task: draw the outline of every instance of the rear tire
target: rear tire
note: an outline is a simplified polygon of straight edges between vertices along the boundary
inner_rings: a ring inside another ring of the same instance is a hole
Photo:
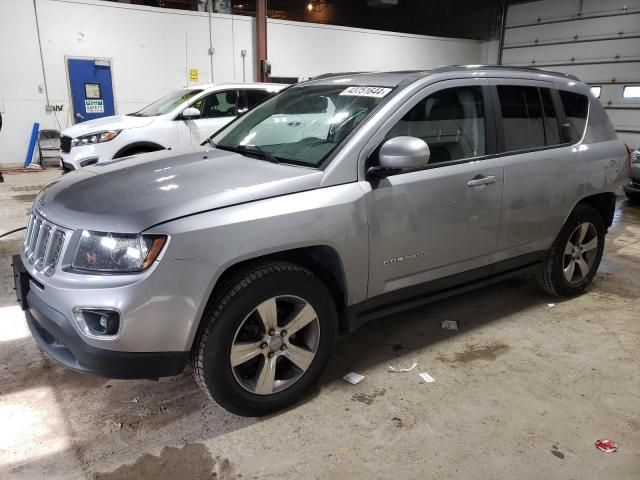
[[[598,211],[586,204],[578,204],[568,219],[546,256],[544,266],[538,273],[537,277],[540,288],[548,294],[557,297],[570,297],[582,293],[592,280],[599,266],[603,254],[606,229],[602,217]]]
[[[298,401],[322,373],[332,352],[337,334],[337,315],[335,305],[328,289],[313,273],[297,265],[278,261],[259,265],[238,275],[222,289],[208,306],[203,318],[203,325],[196,339],[192,353],[192,363],[195,380],[207,395],[228,411],[242,416],[261,416],[287,407]]]
[[[640,196],[639,194],[629,193],[625,192],[626,195],[630,202],[634,203],[635,204],[639,204],[640,202]]]

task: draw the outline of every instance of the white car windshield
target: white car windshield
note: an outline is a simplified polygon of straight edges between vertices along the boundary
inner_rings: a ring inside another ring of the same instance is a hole
[[[289,88],[273,98],[259,105],[213,137],[212,142],[218,148],[256,156],[272,161],[318,167],[331,153],[383,100],[393,89],[384,87],[364,86],[351,87],[343,85],[302,85]]]
[[[182,89],[173,92],[163,97],[140,110],[140,111],[130,114],[132,116],[149,117],[162,115],[170,112],[191,98],[204,91],[200,89]]]

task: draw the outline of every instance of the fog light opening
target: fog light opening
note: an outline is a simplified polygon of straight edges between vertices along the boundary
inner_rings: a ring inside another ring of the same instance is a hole
[[[76,308],[73,312],[75,320],[79,326],[87,335],[95,337],[109,337],[117,334],[120,326],[120,315],[118,311],[106,309],[86,308]]]

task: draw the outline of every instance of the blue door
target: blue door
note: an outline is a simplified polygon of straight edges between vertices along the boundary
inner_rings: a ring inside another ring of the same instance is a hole
[[[104,60],[84,59],[68,59],[68,69],[73,108],[74,122],[77,123],[95,119],[115,114],[111,70],[109,62]]]

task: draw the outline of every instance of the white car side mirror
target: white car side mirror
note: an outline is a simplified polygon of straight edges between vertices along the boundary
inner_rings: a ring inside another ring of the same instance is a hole
[[[185,120],[191,120],[195,119],[200,118],[201,114],[200,110],[194,107],[189,107],[184,110],[181,115],[181,118]]]

